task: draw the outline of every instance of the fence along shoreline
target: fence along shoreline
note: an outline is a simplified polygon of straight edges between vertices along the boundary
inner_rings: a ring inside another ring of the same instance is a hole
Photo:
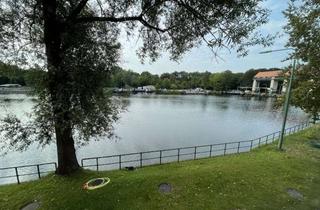
[[[280,131],[279,131],[250,140],[236,141],[223,143],[202,145],[156,150],[105,156],[90,157],[81,159],[81,166],[82,168],[100,171],[119,170],[130,167],[141,167],[153,165],[161,165],[167,163],[178,162],[182,161],[216,157],[247,152],[260,147],[274,142],[279,139]],[[22,182],[29,181],[37,179],[41,179],[43,174],[47,174],[55,171],[57,167],[57,162],[50,162],[48,163],[44,163],[0,168],[0,185],[12,183],[20,184]],[[311,122],[306,122],[285,129],[285,134],[286,136],[303,130],[310,127]],[[24,177],[30,177],[24,180],[23,180]],[[2,175],[1,171],[4,171],[4,175]],[[1,181],[5,179],[8,181]]]

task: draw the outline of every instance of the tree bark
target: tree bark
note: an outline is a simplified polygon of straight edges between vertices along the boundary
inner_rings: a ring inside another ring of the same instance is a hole
[[[46,48],[46,52],[48,68],[48,89],[50,96],[50,101],[52,108],[55,127],[57,149],[58,161],[58,167],[55,173],[62,175],[66,175],[72,173],[80,168],[76,156],[73,137],[70,109],[71,108],[70,99],[70,94],[68,91],[67,85],[68,72],[64,70],[62,66],[63,52],[61,48],[62,41],[61,39],[63,28],[62,30],[62,25],[56,13],[57,5],[55,0],[42,0],[44,21],[44,39]]]
[[[79,169],[80,167],[78,163],[75,151],[74,144],[74,139],[73,141],[71,126],[66,126],[64,123],[63,126],[56,126],[55,131],[56,129],[56,142],[57,146],[58,162],[58,167],[56,171],[57,174],[63,175],[67,175]]]

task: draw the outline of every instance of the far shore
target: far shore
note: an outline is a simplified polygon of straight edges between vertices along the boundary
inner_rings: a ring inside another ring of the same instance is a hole
[[[256,92],[254,93],[250,91],[234,90],[223,91],[205,90],[200,88],[190,89],[161,89],[145,90],[141,90],[134,88],[106,88],[107,92],[109,92],[116,95],[126,95],[143,94],[172,95],[235,95],[251,97],[256,97],[254,96],[263,97],[281,97],[282,95],[281,94],[271,93],[273,94]],[[3,94],[3,95],[10,94],[31,94],[33,93],[33,89],[31,87],[27,86],[22,86],[20,87],[0,87],[0,95]]]

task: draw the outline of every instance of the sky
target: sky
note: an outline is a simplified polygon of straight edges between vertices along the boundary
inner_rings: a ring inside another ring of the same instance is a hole
[[[140,47],[136,39],[127,40],[127,38],[121,38],[122,50],[122,54],[120,66],[126,69],[130,69],[136,72],[148,71],[153,74],[160,74],[166,72],[182,71],[193,72],[197,71],[202,72],[206,71],[213,72],[220,72],[226,70],[230,70],[234,72],[243,72],[249,69],[256,68],[269,68],[276,67],[281,68],[289,65],[290,61],[283,62],[288,55],[289,51],[277,52],[266,54],[259,54],[261,51],[284,48],[288,37],[284,32],[282,27],[286,25],[286,19],[282,13],[288,6],[288,0],[265,0],[262,4],[263,7],[268,8],[271,12],[268,23],[262,26],[260,29],[263,33],[269,33],[271,34],[280,33],[281,37],[277,38],[273,46],[264,49],[262,46],[254,46],[249,49],[249,54],[245,57],[238,57],[235,51],[223,50],[219,51],[219,55],[223,59],[216,59],[208,47],[204,45],[197,47],[186,53],[178,63],[170,60],[168,53],[163,52],[161,57],[154,63],[144,62],[146,63],[142,65],[135,51]]]

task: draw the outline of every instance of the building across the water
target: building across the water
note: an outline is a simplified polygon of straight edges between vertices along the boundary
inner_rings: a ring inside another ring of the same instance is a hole
[[[253,81],[252,89],[252,93],[257,93],[276,94],[280,94],[285,93],[287,80],[285,79],[283,71],[279,70],[274,70],[276,71],[263,71],[259,72],[254,76]]]

